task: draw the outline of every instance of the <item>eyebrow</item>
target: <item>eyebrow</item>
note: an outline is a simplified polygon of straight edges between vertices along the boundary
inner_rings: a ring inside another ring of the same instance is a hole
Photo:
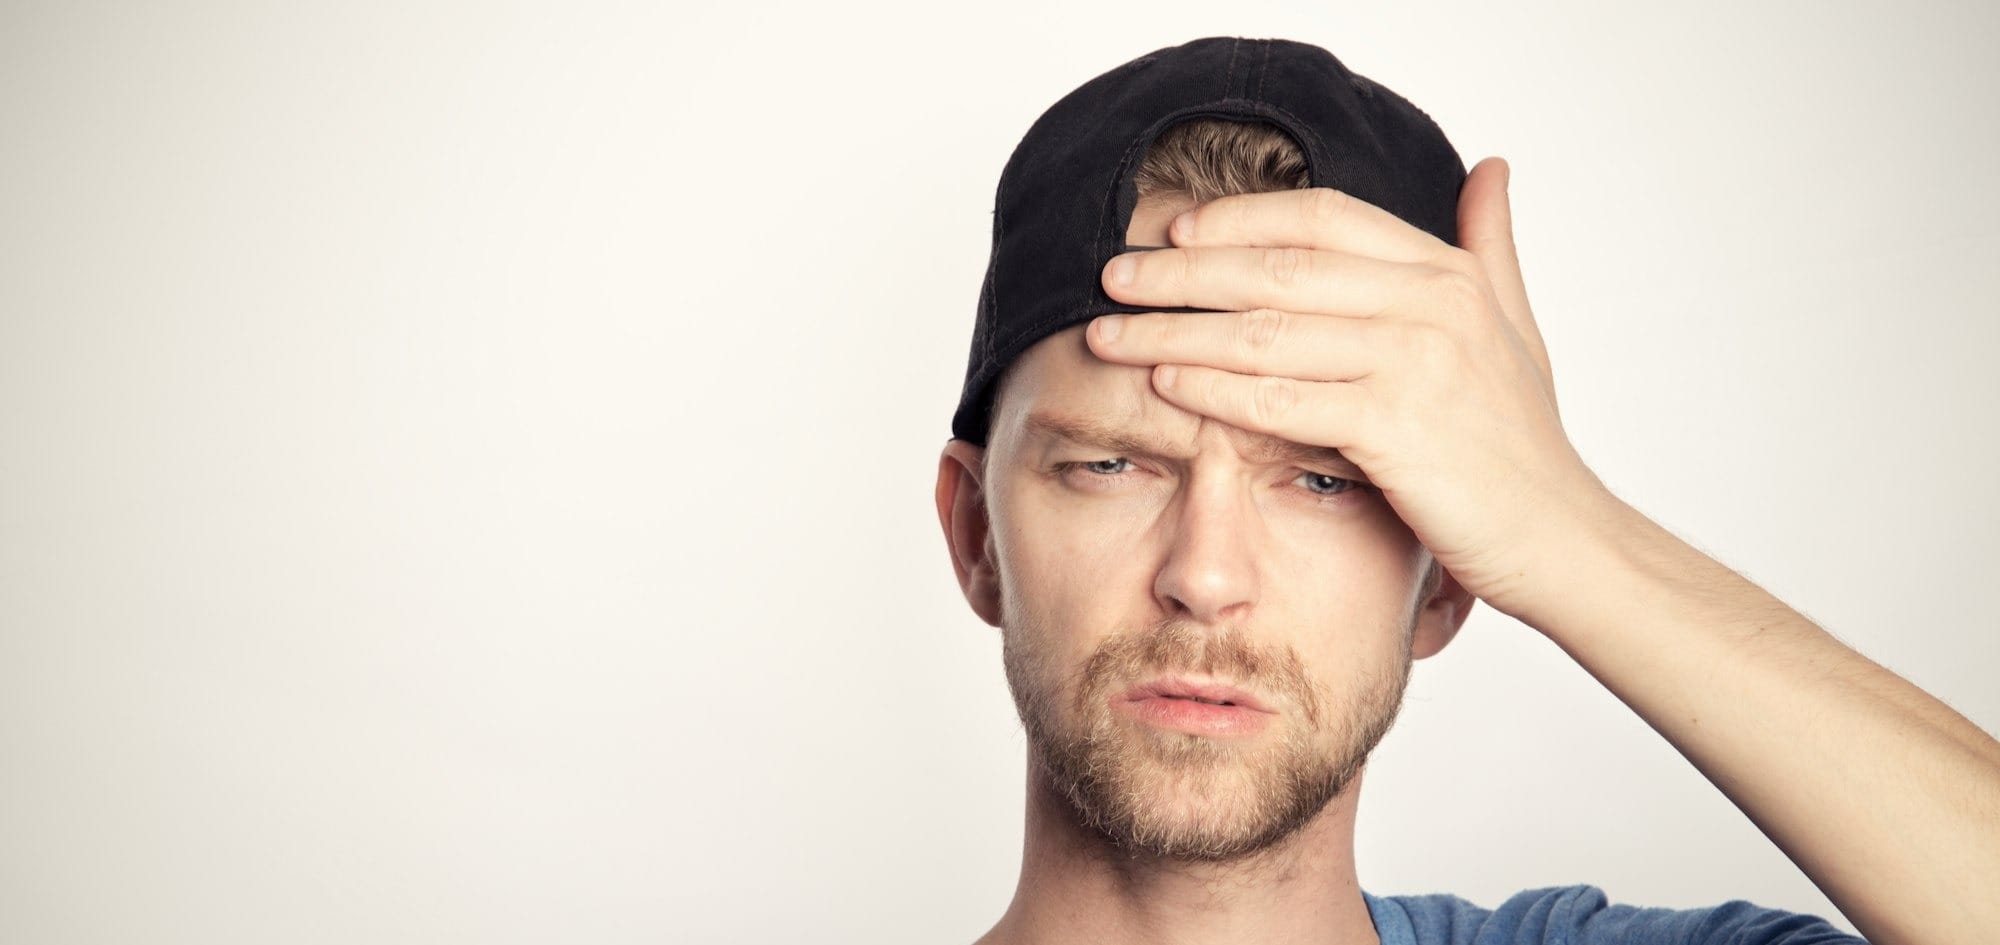
[[[1030,436],[1058,439],[1081,445],[1100,448],[1122,454],[1142,454],[1179,459],[1192,458],[1183,447],[1164,439],[1124,430],[1099,418],[1038,411],[1029,413],[1025,422]],[[1359,470],[1357,466],[1343,456],[1337,448],[1299,443],[1268,435],[1257,435],[1245,452],[1250,461],[1264,463],[1286,462],[1309,465],[1327,465]]]

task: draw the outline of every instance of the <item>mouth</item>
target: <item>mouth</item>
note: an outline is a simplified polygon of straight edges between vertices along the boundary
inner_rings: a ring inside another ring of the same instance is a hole
[[[1108,699],[1112,711],[1149,727],[1214,739],[1250,739],[1274,723],[1275,711],[1251,693],[1226,683],[1192,680],[1181,677],[1163,677],[1132,687]]]
[[[1272,725],[1277,713],[1253,695],[1226,683],[1202,683],[1178,677],[1164,677],[1137,686],[1109,698],[1111,710],[1145,727],[1224,741],[1251,739]]]
[[[1196,681],[1181,677],[1161,677],[1127,689],[1121,697],[1124,702],[1139,702],[1152,699],[1184,700],[1215,706],[1238,708],[1266,714],[1275,714],[1274,710],[1250,692],[1226,683],[1211,681]]]

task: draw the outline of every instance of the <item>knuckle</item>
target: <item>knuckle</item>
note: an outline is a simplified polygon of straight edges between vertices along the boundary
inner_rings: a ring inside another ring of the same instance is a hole
[[[1274,348],[1285,331],[1287,318],[1284,312],[1266,307],[1245,311],[1239,322],[1240,343],[1243,348],[1252,352],[1260,352]]]
[[[1254,386],[1250,409],[1251,419],[1258,424],[1267,425],[1274,423],[1290,409],[1296,397],[1291,380],[1282,377],[1266,376],[1259,379]]]
[[[1279,247],[1266,250],[1263,255],[1265,273],[1272,283],[1281,287],[1294,286],[1305,280],[1309,272],[1310,262],[1309,251],[1298,247]]]
[[[1168,281],[1174,289],[1183,289],[1194,282],[1198,275],[1198,255],[1182,250],[1158,250],[1143,255],[1151,256],[1157,253],[1171,253],[1172,264],[1166,266]]]
[[[1443,268],[1434,270],[1428,279],[1430,291],[1441,303],[1455,311],[1475,310],[1483,306],[1485,299],[1485,289],[1481,280],[1476,276],[1453,269]]]
[[[1311,230],[1321,230],[1333,227],[1338,219],[1346,212],[1349,196],[1340,190],[1324,187],[1317,187],[1309,190],[1303,208],[1306,217],[1305,222]]]
[[[1436,366],[1452,362],[1457,349],[1456,342],[1449,331],[1438,325],[1428,323],[1414,322],[1407,325],[1403,341],[1405,349],[1413,361],[1422,365]]]

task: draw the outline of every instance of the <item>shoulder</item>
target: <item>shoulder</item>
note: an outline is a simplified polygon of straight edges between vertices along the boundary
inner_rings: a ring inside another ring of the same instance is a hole
[[[1863,940],[1813,915],[1766,908],[1740,899],[1691,910],[1612,904],[1602,889],[1587,884],[1523,890],[1490,910],[1452,894],[1378,896],[1363,893],[1382,945],[1595,945],[1599,943],[1633,945],[1867,945]]]

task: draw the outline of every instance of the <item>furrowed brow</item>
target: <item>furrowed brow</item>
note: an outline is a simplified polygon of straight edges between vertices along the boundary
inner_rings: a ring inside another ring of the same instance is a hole
[[[1189,452],[1180,446],[1161,439],[1134,434],[1117,428],[1097,418],[1065,415],[1045,412],[1032,412],[1025,420],[1030,435],[1063,440],[1081,445],[1105,449],[1117,453],[1139,453],[1175,458],[1189,458]]]
[[[1255,462],[1276,463],[1282,462],[1310,466],[1329,466],[1359,471],[1359,467],[1346,458],[1337,448],[1307,444],[1276,438],[1263,438],[1246,450],[1246,454]]]
[[[1030,434],[1102,449],[1121,454],[1136,453],[1179,459],[1192,459],[1192,454],[1180,445],[1122,430],[1098,418],[1066,415],[1044,412],[1032,412],[1025,421]],[[1344,457],[1337,448],[1300,443],[1263,435],[1249,444],[1243,452],[1251,461],[1265,464],[1286,463],[1311,466],[1331,467],[1359,472],[1359,467]]]

